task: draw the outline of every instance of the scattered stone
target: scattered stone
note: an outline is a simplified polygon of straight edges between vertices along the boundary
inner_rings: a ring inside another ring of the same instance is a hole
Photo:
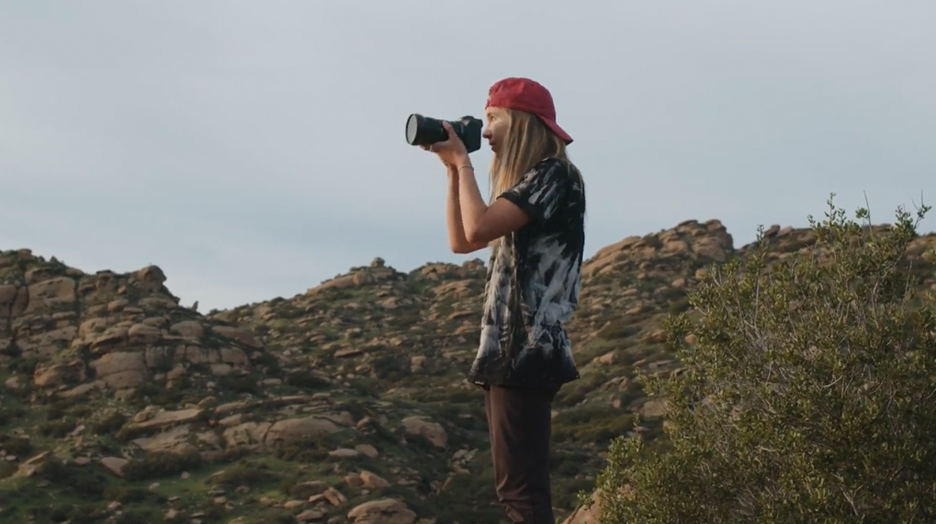
[[[32,477],[39,469],[43,465],[55,459],[51,452],[45,451],[23,462],[17,469],[16,476]],[[6,462],[15,462],[18,458],[14,455],[10,454],[5,457]]]
[[[599,524],[599,518],[601,506],[600,497],[593,493],[592,498],[592,506],[586,509],[583,505],[578,507],[564,520],[562,524]]]
[[[319,495],[326,490],[328,486],[324,481],[316,480],[308,481],[300,483],[293,487],[290,491],[295,497],[306,499],[314,496]]]
[[[136,387],[146,380],[148,373],[143,352],[113,352],[105,354],[99,359],[91,362],[90,366],[94,369],[98,377],[110,387],[118,390]]]
[[[379,453],[377,449],[373,446],[369,444],[360,444],[355,446],[355,450],[360,453],[368,457],[373,459],[378,457]]]
[[[306,417],[282,420],[272,425],[266,434],[265,441],[268,445],[278,444],[300,441],[313,436],[334,433],[341,430],[338,426],[330,420],[315,415]]]
[[[423,371],[428,357],[421,355],[416,355],[411,357],[411,362],[410,367],[412,373],[418,373]]]
[[[366,502],[357,506],[351,510],[347,515],[348,519],[353,519],[354,524],[415,524],[417,515],[411,510],[400,500],[388,498]]]
[[[371,489],[380,489],[388,487],[391,485],[388,481],[372,472],[364,470],[360,474],[360,478],[364,486]]]
[[[18,376],[14,376],[5,380],[5,387],[12,392],[18,393],[27,390],[27,383],[22,377]]]
[[[191,524],[210,521],[247,524],[266,512],[312,523],[433,523],[433,515],[417,516],[399,499],[380,498],[391,493],[414,500],[456,488],[489,460],[482,432],[460,430],[483,426],[483,391],[461,378],[474,357],[487,267],[481,258],[459,264],[433,263],[403,274],[378,260],[324,283],[310,292],[205,314],[183,305],[164,287],[165,275],[154,265],[124,275],[105,270],[90,274],[42,259],[27,250],[0,251],[0,367],[5,370],[0,411],[4,423],[0,465],[41,498],[16,502],[24,511],[61,505],[60,488],[40,473],[44,467],[102,468],[119,487],[131,456],[139,466],[171,466],[173,473],[132,483],[165,493],[174,482],[202,486],[181,499],[175,494],[156,512],[167,521]],[[674,374],[682,369],[666,349],[662,321],[666,313],[685,306],[685,297],[715,262],[749,253],[750,245],[736,249],[721,222],[689,220],[665,231],[627,238],[585,261],[581,301],[568,329],[587,381],[566,391],[553,413],[556,425],[568,425],[586,410],[615,408],[623,418],[639,411],[643,425],[632,430],[643,434],[662,422],[663,404],[634,389],[635,373]],[[586,458],[559,481],[592,482],[605,453],[590,444],[587,424],[580,424],[581,435],[564,450]],[[815,240],[806,230],[770,227],[770,258],[793,256]],[[922,253],[936,245],[936,234],[915,238],[907,254],[920,260],[925,287],[936,287],[932,264]],[[206,482],[189,467],[224,469],[225,482],[215,475]],[[294,484],[289,486],[252,483],[269,472]],[[577,510],[569,524],[589,524],[589,513]],[[129,509],[115,506],[107,520],[118,521]],[[103,508],[113,500],[90,496],[88,502]],[[468,506],[451,509],[465,512],[462,524],[474,521]],[[208,465],[172,464],[195,457]],[[456,430],[459,449],[446,451]],[[615,328],[596,341],[601,326]],[[250,508],[254,500],[271,509]]]
[[[650,400],[645,403],[641,409],[641,415],[646,418],[657,418],[662,417],[665,413],[665,407],[662,401],[656,400]]]
[[[111,473],[119,477],[123,477],[123,473],[122,468],[128,463],[127,459],[116,457],[106,457],[99,460],[102,466]]]
[[[198,408],[191,408],[175,411],[171,411],[161,410],[141,421],[137,421],[136,417],[134,418],[135,422],[128,425],[128,429],[134,431],[141,431],[161,428],[176,424],[182,424],[197,421],[205,411]],[[151,409],[148,414],[152,413]]]
[[[52,388],[73,382],[80,382],[86,379],[86,369],[84,361],[75,359],[66,364],[53,364],[47,367],[37,368],[34,373],[33,383],[36,387],[43,388]]]
[[[347,498],[339,491],[333,487],[329,487],[321,494],[326,500],[334,506],[339,506],[347,502]]]
[[[402,422],[408,435],[420,435],[426,438],[435,446],[441,448],[445,448],[448,436],[445,430],[440,424],[436,423],[427,422],[418,416],[412,416],[404,418]]]

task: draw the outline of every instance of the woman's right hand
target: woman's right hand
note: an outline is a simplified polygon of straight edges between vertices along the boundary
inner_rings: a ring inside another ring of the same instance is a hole
[[[443,158],[439,157],[440,160],[450,175],[457,174],[457,166],[447,163]],[[428,145],[419,145],[422,149],[427,151],[434,152],[431,145],[427,146]]]

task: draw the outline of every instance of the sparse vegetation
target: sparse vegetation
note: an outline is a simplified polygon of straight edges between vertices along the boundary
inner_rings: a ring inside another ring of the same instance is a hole
[[[641,326],[632,324],[632,319],[622,318],[618,318],[610,321],[597,332],[597,336],[606,339],[618,339],[632,336],[640,332]]]
[[[916,237],[914,217],[899,209],[895,225],[886,229],[859,224],[869,215],[860,209],[854,222],[830,203],[830,211],[823,222],[812,222],[818,243],[795,257],[775,258],[765,241],[745,257],[714,269],[693,291],[691,301],[699,319],[683,314],[666,323],[670,342],[677,348],[685,373],[643,377],[647,392],[666,403],[668,451],[650,454],[641,435],[614,440],[607,466],[598,478],[603,524],[693,522],[707,523],[836,522],[928,522],[936,518],[936,448],[932,436],[936,428],[936,335],[933,296],[922,302],[907,250]],[[922,208],[915,219],[922,219],[928,208]]]
[[[94,423],[91,428],[92,432],[98,435],[110,435],[115,434],[123,427],[127,420],[126,416],[117,410],[116,409],[102,419]]]
[[[181,452],[159,452],[148,454],[142,458],[130,460],[123,468],[123,475],[129,480],[143,480],[156,479],[170,475],[184,472],[197,467],[201,464],[201,458],[198,452],[194,450],[186,450]]]
[[[442,524],[501,521],[504,513],[496,507],[482,391],[464,380],[476,352],[486,269],[480,259],[459,264],[434,263],[403,273],[381,263],[359,267],[307,292],[203,315],[180,304],[162,284],[165,277],[155,265],[130,273],[82,272],[46,261],[26,251],[0,252],[0,320],[0,389],[0,520],[15,522],[201,522],[205,524],[292,522],[303,511],[321,512],[318,522],[343,522],[353,506],[391,496],[421,517]],[[582,378],[563,387],[554,404],[554,455],[550,464],[557,517],[564,518],[577,503],[575,493],[593,489],[612,436],[639,434],[648,451],[672,449],[658,416],[635,420],[635,412],[653,413],[638,373],[665,378],[683,368],[667,345],[663,321],[672,312],[700,322],[699,311],[687,298],[710,262],[734,258],[744,262],[755,254],[750,246],[737,250],[718,221],[690,222],[604,250],[585,262],[582,298],[569,330]],[[908,252],[920,290],[936,283],[933,262],[924,248],[936,245],[936,235],[914,241]],[[809,231],[792,230],[769,238],[769,257],[792,256],[816,241]],[[366,471],[388,481],[368,488],[360,476]],[[27,280],[33,286],[28,302],[9,302],[8,297],[23,297]],[[402,421],[415,414],[426,423],[422,426]]]
[[[620,411],[610,406],[603,406],[598,405],[583,407],[579,409],[562,412],[553,419],[553,434],[556,441],[606,445],[615,437],[625,434],[633,429],[633,419]]]

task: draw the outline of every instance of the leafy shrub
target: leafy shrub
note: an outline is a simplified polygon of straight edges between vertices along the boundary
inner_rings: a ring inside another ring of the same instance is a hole
[[[848,218],[830,202],[828,217],[819,225],[810,217],[818,242],[799,255],[770,263],[765,243],[743,262],[733,261],[712,271],[692,293],[692,304],[700,317],[696,324],[685,315],[670,318],[666,327],[686,373],[644,378],[648,392],[661,398],[667,407],[668,451],[652,454],[641,436],[614,439],[607,466],[596,481],[603,524],[631,523],[932,522],[936,514],[936,405],[933,401],[936,372],[936,322],[932,300],[911,308],[911,280],[904,253],[917,227],[910,214],[898,209],[896,225],[886,229],[866,228]],[[683,340],[689,332],[697,336],[697,345],[691,348]],[[869,218],[863,209],[856,214],[859,220]],[[928,207],[916,214],[921,220]]]

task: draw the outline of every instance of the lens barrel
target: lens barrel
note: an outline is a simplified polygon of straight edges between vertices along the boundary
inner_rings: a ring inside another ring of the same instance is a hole
[[[406,140],[408,144],[416,146],[424,146],[447,140],[449,135],[443,126],[443,120],[433,118],[414,113],[409,116],[406,123]],[[449,122],[456,134],[466,146],[467,152],[471,153],[480,149],[483,121],[470,116],[465,116],[458,120]]]

